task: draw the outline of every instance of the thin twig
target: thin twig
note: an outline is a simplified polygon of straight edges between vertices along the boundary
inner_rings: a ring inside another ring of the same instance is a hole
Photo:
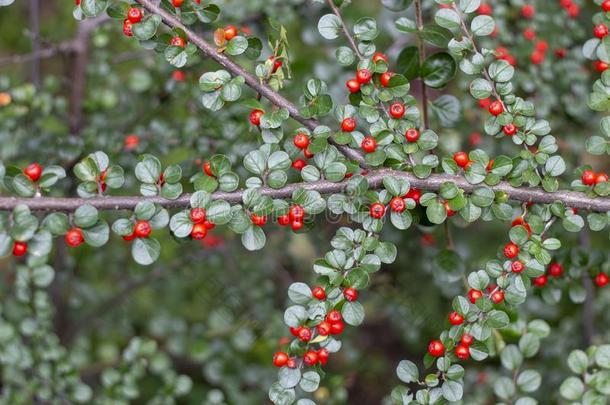
[[[327,0],[327,1],[333,12],[338,18],[340,22],[343,31],[350,44],[351,47],[361,61],[364,57],[359,50],[355,41],[349,30],[346,25],[338,8],[334,3],[333,0]]]
[[[418,32],[418,43],[419,55],[420,61],[424,61],[426,57],[425,45],[421,37],[423,28],[424,28],[423,13],[421,4],[421,0],[415,0],[415,5],[416,21]],[[420,78],[420,82],[422,95],[422,109],[424,129],[429,129],[428,106],[428,102],[427,87],[425,83],[423,78]]]

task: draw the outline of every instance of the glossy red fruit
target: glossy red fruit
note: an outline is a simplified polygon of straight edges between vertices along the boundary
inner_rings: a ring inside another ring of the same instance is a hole
[[[318,357],[317,352],[310,350],[304,354],[303,361],[306,365],[311,366],[315,365],[318,361]]]
[[[305,212],[302,206],[297,204],[293,204],[289,209],[289,216],[292,221],[297,220],[303,219],[305,215]]]
[[[190,236],[195,240],[200,240],[204,239],[207,234],[208,230],[207,229],[203,223],[197,223],[193,225]]]
[[[508,136],[513,136],[517,131],[517,127],[513,124],[508,124],[503,127],[503,132]]]
[[[297,333],[297,338],[302,341],[306,342],[310,340],[311,340],[312,334],[311,330],[308,328],[302,326],[298,328]]]
[[[178,82],[182,82],[185,81],[186,77],[185,73],[183,71],[179,70],[175,70],[172,74],[172,79]]]
[[[457,165],[462,168],[466,168],[469,164],[470,160],[467,153],[462,151],[454,153],[454,154],[453,158]]]
[[[594,280],[595,284],[599,287],[603,287],[609,284],[609,278],[607,274],[605,273],[598,273],[595,278]]]
[[[381,74],[380,78],[380,82],[382,86],[382,87],[386,88],[389,87],[390,81],[392,77],[395,74],[392,72],[385,72]]]
[[[264,215],[258,215],[253,213],[250,218],[253,224],[259,226],[263,226],[265,225],[267,221],[267,217]]]
[[[529,19],[530,19],[534,16],[535,12],[535,10],[533,6],[529,4],[525,4],[521,9],[521,14],[524,18]]]
[[[515,258],[518,254],[520,249],[519,250],[519,246],[514,243],[510,242],[505,245],[503,249],[503,253],[506,258],[511,259]]]
[[[596,177],[594,172],[590,170],[586,170],[582,173],[581,180],[584,185],[591,185],[595,184],[595,181]]]
[[[76,227],[71,229],[65,234],[65,241],[67,245],[72,247],[76,247],[83,243],[84,239],[83,234],[81,229]]]
[[[277,367],[282,367],[286,366],[289,360],[289,359],[288,355],[284,352],[276,352],[273,358],[273,365]]]
[[[25,168],[23,170],[24,175],[28,177],[32,182],[35,182],[39,180],[41,176],[42,172],[42,167],[37,163],[31,163]]]
[[[224,28],[224,36],[226,41],[229,41],[235,37],[238,33],[238,31],[236,27],[232,25],[229,25]]]
[[[599,24],[594,27],[594,36],[601,39],[606,36],[608,35],[608,27],[604,24]]]
[[[409,142],[415,142],[419,139],[420,135],[420,131],[415,128],[409,128],[405,133],[405,139]]]
[[[132,31],[132,27],[133,23],[128,19],[125,19],[123,22],[123,28],[122,28],[124,35],[128,37],[132,37],[133,33]]]
[[[609,179],[608,175],[604,173],[597,173],[595,179],[595,184],[598,184],[603,182],[607,182]]]
[[[446,210],[447,216],[450,217],[454,216],[456,212],[452,209],[451,208],[448,201],[444,201],[443,204]]]
[[[443,355],[445,350],[444,346],[440,340],[434,340],[429,343],[428,350],[428,352],[431,356],[435,357],[439,357]]]
[[[291,222],[291,229],[296,232],[304,226],[304,224],[303,220],[295,220]]]
[[[203,223],[204,226],[209,230],[214,229],[216,225],[213,223],[207,220],[206,219]]]
[[[343,120],[341,125],[343,133],[344,132],[351,132],[355,130],[356,126],[356,121],[354,118],[348,117]]]
[[[15,241],[13,245],[12,254],[17,257],[24,256],[27,252],[28,246],[27,242],[19,241]]]
[[[317,325],[316,329],[319,335],[324,336],[328,336],[331,332],[331,323],[327,321],[323,321]]]
[[[410,198],[414,200],[416,204],[419,204],[420,199],[422,194],[421,190],[420,190],[416,188],[412,188],[402,197],[405,198]]]
[[[317,352],[318,358],[318,360],[322,365],[326,365],[327,361],[329,357],[329,351],[325,348],[320,348]]]
[[[194,208],[190,210],[190,214],[189,214],[191,221],[195,224],[203,223],[205,221],[206,217],[206,213],[205,209],[201,208]]]
[[[184,48],[186,44],[185,40],[181,37],[179,36],[175,36],[171,39],[170,44],[170,45],[179,47]]]
[[[172,4],[175,8],[179,8],[183,4],[184,0],[172,0]]]
[[[406,204],[402,197],[393,197],[390,202],[389,205],[392,211],[395,212],[401,213],[402,212],[406,209]]]
[[[478,9],[477,8],[477,13],[480,15],[490,15],[492,14],[492,10],[491,6],[487,3],[481,3]]]
[[[511,270],[517,274],[523,272],[523,271],[525,268],[524,264],[520,261],[518,260],[511,263]]]
[[[470,356],[469,348],[467,346],[463,345],[458,345],[455,349],[455,355],[461,360],[467,360]]]
[[[264,114],[264,111],[259,109],[255,109],[250,112],[249,116],[249,120],[251,124],[255,126],[259,126],[260,124],[261,118]]]
[[[525,39],[529,41],[533,41],[535,39],[536,35],[535,31],[533,29],[529,28],[528,28],[524,30],[523,35]]]
[[[365,136],[361,143],[361,148],[367,153],[371,153],[375,151],[377,147],[377,143],[375,139],[371,136]]]
[[[356,76],[356,81],[361,84],[366,84],[370,82],[372,78],[372,73],[367,69],[361,69],[357,71]]]
[[[494,101],[490,104],[488,109],[491,114],[495,116],[497,116],[503,113],[504,111],[504,107],[501,101],[497,100],[495,101]]]
[[[330,330],[331,335],[340,335],[342,332],[343,334],[344,328],[345,326],[343,321],[339,321],[337,322],[331,323],[331,332]]]
[[[147,238],[150,234],[152,230],[152,229],[148,221],[142,220],[140,220],[135,223],[134,228],[134,233],[135,237],[142,238]]]
[[[503,291],[499,290],[498,290],[491,295],[491,300],[496,304],[497,304],[501,303],[504,299],[505,295]]]
[[[124,145],[126,150],[132,150],[137,148],[139,144],[139,136],[134,134],[125,137],[124,141]]]
[[[294,144],[297,148],[301,149],[305,149],[310,143],[309,137],[304,133],[299,133],[294,136],[293,141]]]
[[[287,215],[282,215],[278,216],[278,224],[282,226],[286,226],[290,223],[290,219],[288,215],[286,214]]]
[[[468,297],[471,303],[475,304],[477,300],[483,296],[483,293],[479,290],[474,289],[470,289],[468,292]]]
[[[344,289],[343,294],[347,301],[351,302],[356,301],[358,297],[358,293],[356,289],[352,287],[349,287]]]
[[[464,318],[462,315],[455,311],[454,311],[450,313],[448,317],[449,321],[452,325],[460,325],[464,322]]]
[[[325,319],[331,323],[335,323],[340,322],[342,321],[342,317],[341,313],[337,310],[331,310],[327,315]]]
[[[296,159],[294,162],[293,160],[292,167],[295,169],[300,171],[301,170],[306,166],[306,162],[302,159]]]
[[[122,238],[126,241],[131,241],[135,239],[135,234],[133,231],[131,234],[122,236]]]
[[[534,278],[533,281],[534,285],[541,288],[545,286],[548,280],[548,277],[545,275],[541,275],[541,276]]]
[[[325,300],[326,296],[325,289],[319,286],[317,286],[312,289],[312,296],[320,301]]]
[[[460,341],[462,345],[466,346],[470,346],[474,341],[474,337],[470,334],[466,333],[465,332],[462,336]]]
[[[359,91],[360,91],[361,84],[355,79],[351,79],[346,82],[346,86],[351,93],[356,93]]]
[[[127,16],[128,20],[133,23],[137,23],[141,21],[143,15],[141,9],[137,7],[131,7],[128,9]]]
[[[206,174],[207,175],[211,177],[214,177],[214,175],[211,168],[211,164],[209,161],[205,161],[207,162],[204,162],[203,167],[202,165],[203,170]]]
[[[608,63],[599,60],[594,63],[594,65],[597,72],[601,73],[607,70],[609,66]]]
[[[603,11],[606,12],[610,12],[610,0],[605,0],[601,5]]]
[[[372,204],[369,211],[372,218],[379,219],[383,217],[385,213],[385,206],[382,204],[377,202]]]
[[[384,54],[380,52],[375,52],[372,59],[374,63],[377,63],[381,61],[385,62],[387,65],[389,62],[389,61],[388,57]]]
[[[396,102],[391,104],[389,108],[389,112],[392,117],[396,119],[398,119],[402,118],[405,113],[405,105],[399,102]]]
[[[273,73],[277,72],[282,65],[283,64],[281,60],[277,59],[273,56],[273,55],[269,57],[268,60],[273,62],[272,74]]]
[[[551,263],[548,268],[547,273],[549,275],[553,277],[558,277],[562,275],[563,269],[560,263]]]

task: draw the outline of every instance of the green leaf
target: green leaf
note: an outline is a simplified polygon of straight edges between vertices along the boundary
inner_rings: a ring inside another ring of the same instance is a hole
[[[440,52],[429,56],[424,62],[421,68],[421,76],[424,80],[425,84],[433,88],[440,88],[445,86],[455,76],[456,70],[456,64],[454,59],[448,53]]]
[[[442,385],[442,393],[444,398],[448,401],[454,402],[462,400],[463,392],[463,387],[461,382],[449,380]]]
[[[152,238],[135,238],[132,244],[132,256],[137,263],[141,265],[149,265],[155,262],[158,258],[160,254],[160,244],[156,239]]]
[[[346,302],[343,307],[341,311],[343,318],[347,324],[354,326],[358,326],[363,322],[364,318],[364,309],[360,303],[356,301],[352,302]]]
[[[331,40],[337,38],[341,29],[341,22],[337,16],[333,14],[326,14],[319,20],[318,25],[318,30],[322,36],[326,39]]]
[[[413,362],[406,360],[402,360],[398,365],[396,371],[398,378],[405,383],[415,382],[419,381],[419,371],[417,366]]]
[[[489,35],[494,31],[495,25],[493,18],[487,15],[478,15],[472,20],[471,25],[471,29],[472,33],[476,36],[485,36]]]
[[[246,38],[242,36],[236,36],[230,40],[225,51],[229,54],[235,56],[240,55],[244,53],[248,47],[248,42]]]
[[[252,225],[242,234],[241,239],[243,246],[248,250],[252,251],[259,250],[263,248],[266,242],[266,237],[264,231],[260,227]]]

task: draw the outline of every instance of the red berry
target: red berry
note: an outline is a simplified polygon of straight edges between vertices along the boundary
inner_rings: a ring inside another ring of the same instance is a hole
[[[419,139],[420,133],[416,128],[409,128],[405,133],[405,137],[408,142],[415,142]]]
[[[382,86],[382,87],[386,88],[389,87],[390,81],[392,77],[395,74],[392,72],[385,72],[381,74],[380,78],[380,82]]]
[[[458,166],[462,168],[466,168],[470,162],[470,160],[467,153],[462,151],[458,152],[456,152],[453,157],[454,160]]]
[[[135,239],[135,233],[132,232],[131,234],[122,236],[122,238],[126,241],[133,241],[131,240]]]
[[[470,346],[474,341],[474,337],[470,334],[466,333],[465,332],[462,336],[460,341],[462,345],[466,346]]]
[[[337,310],[332,310],[327,314],[326,319],[328,321],[332,324],[333,323],[337,323],[342,321],[342,317],[341,313]]]
[[[374,63],[377,63],[381,61],[385,62],[387,64],[389,63],[389,59],[388,58],[385,54],[378,52],[374,53],[374,54],[372,59]]]
[[[282,65],[283,64],[281,60],[277,59],[273,56],[273,55],[269,57],[268,60],[273,62],[272,74],[273,73],[277,72]]]
[[[259,226],[263,226],[265,225],[267,221],[267,217],[264,215],[258,215],[253,213],[250,218],[253,224]]]
[[[311,366],[315,365],[318,361],[318,356],[316,352],[311,350],[307,352],[306,352],[303,358],[304,363],[309,366]]]
[[[351,93],[356,93],[361,90],[360,89],[361,84],[355,79],[351,79],[346,82],[347,89],[348,88]]]
[[[195,240],[200,240],[204,239],[207,234],[207,229],[203,223],[197,223],[193,225],[192,230],[190,236]]]
[[[212,171],[210,162],[209,161],[205,161],[207,162],[204,162],[203,167],[202,165],[203,170],[206,174],[207,175],[211,177],[214,177],[214,175]]]
[[[499,290],[495,292],[494,292],[491,297],[492,303],[493,301],[496,305],[497,304],[501,303],[504,299],[505,295],[503,291]]]
[[[42,167],[37,163],[32,163],[23,169],[23,173],[33,182],[35,182],[39,180],[41,176],[42,172]]]
[[[480,144],[481,140],[482,137],[480,133],[476,132],[473,132],[469,137],[469,143],[474,146]]]
[[[410,198],[414,200],[416,204],[418,204],[422,194],[421,190],[415,188],[411,188],[403,198]]]
[[[483,296],[483,293],[479,290],[474,289],[470,289],[468,292],[468,296],[471,303],[475,304],[477,300]]]
[[[548,280],[548,277],[545,275],[541,275],[541,276],[534,278],[533,281],[534,285],[541,288],[545,286]]]
[[[356,76],[356,81],[361,84],[365,84],[370,82],[372,77],[372,75],[370,71],[366,69],[361,69],[357,71]]]
[[[400,119],[404,114],[405,112],[405,108],[404,104],[398,102],[392,103],[389,108],[389,112],[392,117],[396,119]]]
[[[464,321],[464,317],[460,314],[457,312],[454,311],[450,313],[448,317],[449,321],[452,325],[459,325],[463,323]]]
[[[139,143],[139,136],[137,135],[133,135],[133,134],[125,137],[124,142],[125,149],[130,150],[132,150],[138,147]]]
[[[203,223],[206,229],[210,230],[215,228],[216,225],[213,223],[207,220],[206,219]]]
[[[172,0],[172,5],[176,8],[182,7],[181,6],[184,0]]]
[[[491,114],[495,116],[497,116],[503,113],[504,111],[504,107],[501,101],[497,100],[495,101],[494,101],[490,104],[488,109]]]
[[[563,269],[560,263],[551,263],[548,268],[547,272],[550,276],[554,277],[558,277],[562,275]]]
[[[184,39],[182,37],[178,36],[175,36],[171,39],[170,44],[170,45],[179,47],[184,48],[186,44]]]
[[[480,15],[490,15],[492,14],[492,10],[491,6],[487,3],[481,3],[478,9],[477,8],[477,13]]]
[[[255,109],[250,112],[249,119],[250,123],[255,126],[259,126],[260,124],[261,118],[264,114],[264,111],[259,109]]]
[[[288,362],[289,358],[287,354],[284,352],[276,352],[273,358],[273,365],[277,367],[281,367],[285,366]]]
[[[513,136],[517,131],[517,129],[515,125],[513,124],[508,124],[503,127],[503,132],[508,136]]]
[[[311,340],[312,334],[311,330],[308,328],[302,326],[298,328],[297,334],[297,338],[302,341],[306,342],[310,340]]]
[[[282,226],[286,226],[290,223],[290,219],[288,215],[286,214],[287,215],[282,215],[278,216],[278,224]]]
[[[331,332],[331,324],[327,321],[323,321],[317,325],[316,329],[319,335],[324,336],[328,336]]]
[[[542,53],[544,54],[548,48],[548,44],[546,41],[542,40],[541,40],[536,43],[535,47],[537,51]]]
[[[371,136],[365,136],[361,143],[361,148],[367,153],[371,153],[375,151],[377,147],[377,143],[375,139]]]
[[[520,249],[519,250],[519,246],[511,242],[508,242],[503,249],[503,253],[506,258],[511,259],[515,258],[518,254]]]
[[[325,348],[320,348],[317,352],[318,357],[318,361],[323,365],[325,365],[327,362],[329,355],[329,351]]]
[[[406,208],[406,205],[402,197],[393,197],[390,202],[390,207],[393,212],[397,212],[399,213],[403,212]]]
[[[352,302],[358,299],[358,294],[357,290],[351,287],[349,287],[344,289],[343,294],[347,301]]]
[[[435,357],[439,357],[443,355],[445,350],[444,346],[440,340],[434,340],[432,341],[431,341],[428,347],[428,351],[431,356]]]
[[[300,171],[301,170],[306,166],[306,162],[302,159],[296,159],[294,162],[293,160],[292,167],[295,169]]]
[[[607,35],[608,35],[608,27],[604,24],[599,24],[594,27],[594,36],[601,39]]]
[[[469,348],[467,346],[463,345],[458,345],[455,349],[455,353],[458,358],[462,360],[467,360],[470,356]]]
[[[296,232],[304,226],[304,224],[303,220],[295,220],[291,222],[291,229]]]
[[[339,322],[331,323],[331,328],[330,333],[333,335],[337,335],[341,334],[344,330],[344,322],[342,321],[337,321]]]
[[[565,58],[567,54],[567,50],[563,48],[562,48],[555,50],[555,56],[560,59],[561,59]]]
[[[194,208],[190,210],[190,218],[192,222],[196,224],[205,222],[206,217],[206,213],[205,209],[201,208]]]
[[[596,70],[601,73],[607,70],[609,66],[608,64],[600,60],[599,60],[595,62],[595,66],[594,64]]]
[[[607,182],[609,179],[608,175],[604,173],[598,173],[595,178],[595,184],[598,184],[603,182]]]
[[[610,10],[610,0],[605,0],[602,4],[601,6],[603,11],[605,12],[609,12]]]
[[[65,240],[68,245],[72,247],[76,247],[83,243],[84,239],[82,231],[80,228],[71,228],[65,235]]]
[[[289,216],[292,221],[297,220],[303,219],[305,215],[305,211],[301,205],[295,204],[290,207],[289,212]]]
[[[443,204],[446,210],[447,215],[448,217],[452,217],[456,212],[452,209],[451,209],[448,201],[444,201]]]
[[[295,369],[297,366],[297,364],[295,360],[293,359],[289,359],[286,365],[286,367],[293,369]]]
[[[607,274],[605,273],[598,273],[595,278],[594,280],[595,284],[599,287],[603,287],[609,284],[609,278]]]
[[[386,209],[384,205],[380,203],[373,203],[370,207],[369,211],[371,217],[376,219],[380,219],[384,216],[385,212],[385,208]]]
[[[15,241],[13,247],[12,254],[15,256],[19,257],[25,255],[27,251],[28,247],[28,246],[27,242],[19,241]]]
[[[294,136],[293,141],[294,145],[298,148],[301,149],[305,149],[310,143],[309,137],[305,134],[303,133],[299,133]]]
[[[235,37],[238,33],[238,31],[236,27],[232,25],[229,25],[224,28],[224,36],[226,41],[229,41]]]
[[[535,38],[536,34],[534,30],[530,28],[528,28],[524,30],[523,35],[525,39],[529,41],[533,41]]]
[[[132,27],[133,23],[128,19],[125,19],[123,22],[123,31],[124,35],[128,37],[132,37],[133,33],[132,32]]]
[[[326,297],[325,291],[322,287],[318,286],[317,286],[312,289],[312,296],[317,299],[321,301],[325,299]]]
[[[581,179],[583,184],[586,185],[590,185],[588,186],[595,184],[595,181],[596,177],[594,172],[590,170],[585,170],[582,174]]]
[[[342,127],[342,131],[345,132],[351,132],[355,130],[356,126],[356,121],[354,118],[348,117],[343,120],[341,125]]]
[[[522,7],[521,12],[522,16],[527,19],[531,19],[534,15],[535,14],[535,10],[533,6],[527,4]]]
[[[136,7],[131,7],[128,9],[127,16],[128,20],[133,23],[137,23],[141,21],[142,17],[142,12],[140,8]]]
[[[147,238],[150,234],[152,230],[152,229],[148,221],[142,220],[140,220],[135,223],[134,229],[134,233],[135,237],[142,238]]]
[[[518,260],[511,263],[511,270],[515,273],[522,273],[525,268],[524,264],[520,261]]]
[[[542,64],[544,61],[544,55],[543,53],[538,51],[534,51],[530,56],[530,61],[531,59],[532,64],[537,65]]]

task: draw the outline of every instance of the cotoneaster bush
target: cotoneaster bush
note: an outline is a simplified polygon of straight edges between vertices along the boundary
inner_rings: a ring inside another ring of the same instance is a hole
[[[610,396],[610,370],[608,226],[610,222],[608,158],[610,151],[609,1],[435,0],[328,1],[77,0],[75,5],[61,4],[53,13],[64,22],[71,12],[79,27],[47,52],[0,59],[0,64],[33,63],[32,81],[10,65],[0,79],[0,252],[4,277],[0,325],[1,398],[4,403],[91,403],[320,404],[565,403],[604,404]],[[2,0],[1,29],[12,52],[22,51],[26,21],[16,20],[23,6]],[[69,74],[49,63],[40,81],[40,61],[62,56]],[[53,22],[31,38],[62,37]]]

